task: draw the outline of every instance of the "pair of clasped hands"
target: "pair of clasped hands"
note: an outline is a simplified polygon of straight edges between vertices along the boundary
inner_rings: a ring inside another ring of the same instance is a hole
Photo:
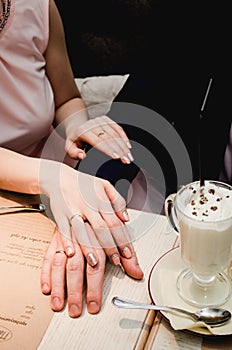
[[[43,160],[40,177],[45,191],[50,199],[50,206],[57,226],[44,258],[41,276],[41,289],[44,294],[51,294],[51,308],[55,311],[63,310],[67,296],[68,310],[70,317],[77,317],[81,315],[83,308],[83,290],[86,286],[86,303],[88,312],[94,314],[99,312],[102,302],[102,292],[106,259],[122,268],[125,273],[136,279],[143,279],[143,273],[139,265],[125,222],[129,221],[125,200],[108,181],[78,171],[62,163]],[[81,148],[82,142],[87,143],[115,159],[119,159],[125,164],[129,164],[133,159],[131,152],[131,146],[127,136],[121,127],[106,116],[92,119],[75,128],[72,120],[66,128],[66,151],[71,158],[81,160],[86,157],[86,152]]]

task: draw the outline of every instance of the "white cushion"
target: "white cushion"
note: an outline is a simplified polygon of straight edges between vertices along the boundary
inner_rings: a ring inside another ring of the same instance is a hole
[[[112,103],[114,99],[122,88],[129,76],[129,74],[124,75],[117,75],[101,76],[97,76],[82,78],[75,78],[75,81],[85,103],[88,111],[89,117],[92,118],[103,115],[106,115],[110,109]]]

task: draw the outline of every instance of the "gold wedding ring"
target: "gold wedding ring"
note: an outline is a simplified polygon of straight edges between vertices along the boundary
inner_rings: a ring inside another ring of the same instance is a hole
[[[58,254],[57,253],[65,254],[66,256],[66,252],[63,250],[58,250],[54,253]]]
[[[102,130],[100,130],[97,136],[99,137],[105,134],[105,132],[102,128]]]

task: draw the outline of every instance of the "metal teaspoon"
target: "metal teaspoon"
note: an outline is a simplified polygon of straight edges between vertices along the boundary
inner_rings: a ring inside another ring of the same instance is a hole
[[[197,322],[197,321],[201,321],[208,325],[215,326],[221,325],[229,321],[231,317],[231,313],[227,310],[221,308],[209,307],[201,309],[195,312],[191,312],[181,309],[173,307],[161,306],[156,305],[139,303],[134,301],[131,301],[117,297],[113,297],[112,302],[115,306],[122,308],[127,308],[131,309],[135,308],[140,309],[147,309],[163,311],[167,311],[175,313],[181,313],[188,316],[193,320]]]

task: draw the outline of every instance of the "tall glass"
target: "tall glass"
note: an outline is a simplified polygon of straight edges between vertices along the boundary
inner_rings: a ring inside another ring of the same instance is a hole
[[[177,280],[177,289],[180,296],[187,302],[192,305],[199,306],[214,306],[224,304],[229,298],[231,294],[231,282],[226,273],[226,269],[229,265],[232,258],[232,187],[225,183],[214,181],[206,181],[203,187],[198,181],[189,184],[183,187],[175,194],[170,195],[166,200],[166,215],[171,216],[172,225],[177,229],[180,236],[181,257],[186,266],[180,273]]]

